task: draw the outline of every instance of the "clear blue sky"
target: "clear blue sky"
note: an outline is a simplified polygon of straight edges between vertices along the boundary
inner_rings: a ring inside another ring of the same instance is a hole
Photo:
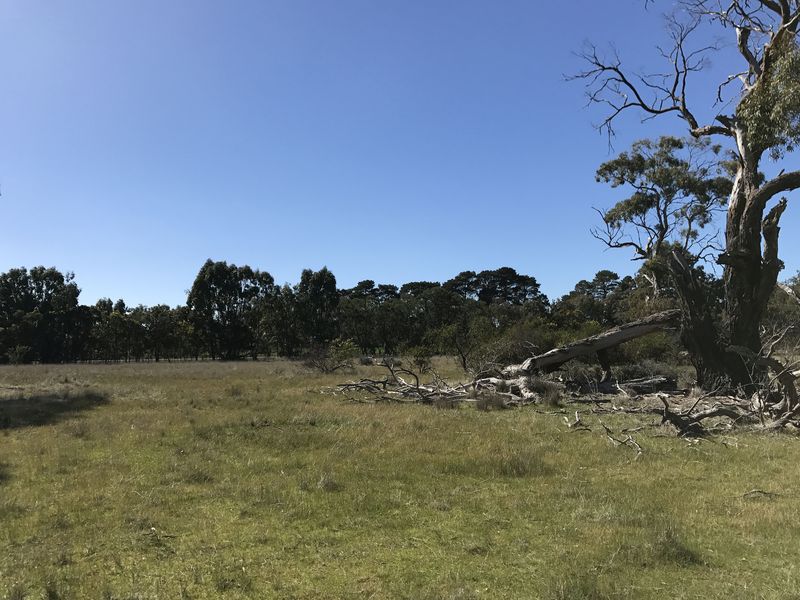
[[[630,274],[636,266],[623,251],[607,251],[587,233],[596,220],[592,206],[607,207],[619,194],[593,181],[597,165],[610,157],[606,140],[591,127],[601,113],[584,107],[581,84],[564,82],[562,75],[582,67],[573,54],[585,41],[614,42],[631,65],[646,67],[662,32],[658,10],[643,11],[641,0],[549,2],[476,0],[306,0],[208,1],[4,0],[0,6],[0,209],[0,269],[41,264],[75,272],[86,304],[105,296],[124,298],[129,304],[182,303],[198,269],[208,257],[268,270],[278,282],[297,282],[301,269],[329,266],[342,288],[367,278],[386,283],[446,279],[460,271],[509,266],[537,278],[548,295],[555,298],[603,267]],[[631,139],[680,130],[676,118],[641,126],[637,119],[626,119],[615,149],[623,150]],[[789,276],[799,267],[798,210],[793,205],[784,217],[783,255]]]

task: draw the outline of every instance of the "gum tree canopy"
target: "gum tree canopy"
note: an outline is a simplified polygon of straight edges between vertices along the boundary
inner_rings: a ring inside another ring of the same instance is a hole
[[[629,72],[616,52],[605,58],[595,46],[582,53],[588,67],[576,77],[586,83],[589,101],[608,109],[599,127],[611,137],[619,116],[633,111],[646,118],[674,115],[683,121],[695,141],[714,140],[729,151],[720,153],[718,161],[730,176],[724,243],[716,261],[724,267],[724,298],[722,319],[716,319],[708,290],[680,248],[669,249],[670,271],[682,304],[682,337],[698,370],[698,379],[707,388],[724,383],[747,387],[766,359],[759,328],[783,265],[778,256],[779,221],[788,204],[784,195],[800,187],[800,176],[794,152],[800,138],[800,49],[798,43],[800,0],[679,0],[675,13],[667,19],[671,45],[660,50],[665,65],[658,75]],[[702,75],[709,54],[723,50],[715,41],[728,36],[742,67],[736,73],[716,82],[716,92],[707,98],[690,97],[690,81]],[[768,168],[778,174],[767,177],[762,170],[769,158],[776,162]],[[701,114],[714,114],[708,122],[701,122]]]

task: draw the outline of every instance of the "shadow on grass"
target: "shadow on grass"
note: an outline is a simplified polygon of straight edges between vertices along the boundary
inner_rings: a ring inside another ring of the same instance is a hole
[[[65,395],[49,394],[38,394],[27,397],[20,397],[5,399],[0,399],[0,430],[5,430],[33,426],[41,426],[57,423],[72,417],[77,414],[109,403],[107,395],[94,391],[76,392]],[[0,471],[0,482],[2,479],[2,471]]]
[[[8,469],[8,464],[0,462],[0,486],[7,482],[10,477]]]

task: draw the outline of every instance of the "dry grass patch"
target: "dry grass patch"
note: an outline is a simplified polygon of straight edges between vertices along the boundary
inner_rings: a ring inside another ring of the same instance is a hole
[[[438,410],[432,406],[356,405],[317,392],[340,381],[286,360],[255,363],[199,363],[0,368],[2,391],[0,441],[0,598],[534,598],[733,598],[756,589],[749,597],[789,598],[800,586],[791,558],[800,552],[800,524],[795,495],[800,488],[795,437],[746,435],[690,444],[648,429],[636,434],[646,453],[636,462],[628,449],[612,447],[602,435],[569,431],[559,414],[540,414],[530,410]],[[603,417],[615,429],[634,424],[630,417]],[[381,369],[361,365],[359,375],[376,375]],[[440,373],[456,367],[437,358]]]

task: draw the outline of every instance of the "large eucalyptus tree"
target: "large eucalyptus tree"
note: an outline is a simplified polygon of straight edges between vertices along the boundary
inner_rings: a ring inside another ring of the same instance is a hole
[[[718,159],[729,161],[731,186],[727,201],[723,248],[716,261],[724,267],[724,306],[721,324],[712,318],[704,289],[679,251],[672,254],[672,272],[683,306],[683,335],[697,367],[700,378],[706,386],[717,386],[722,379],[736,385],[749,385],[764,356],[760,326],[783,264],[778,256],[779,221],[788,204],[784,195],[800,187],[800,172],[794,151],[800,139],[800,49],[797,42],[800,23],[800,0],[680,0],[667,25],[672,45],[660,52],[667,67],[658,74],[629,72],[616,52],[607,58],[592,46],[583,55],[589,66],[577,76],[586,82],[589,100],[608,109],[599,127],[612,136],[620,114],[636,111],[647,118],[674,115],[683,120],[691,136],[698,140],[713,139],[722,143],[731,153]],[[690,97],[690,81],[707,68],[707,55],[724,48],[713,40],[718,33],[730,37],[742,68],[718,82],[715,93],[706,98]],[[708,122],[701,122],[700,114],[713,115]],[[777,174],[766,177],[765,169]],[[766,169],[768,159],[776,162]]]

